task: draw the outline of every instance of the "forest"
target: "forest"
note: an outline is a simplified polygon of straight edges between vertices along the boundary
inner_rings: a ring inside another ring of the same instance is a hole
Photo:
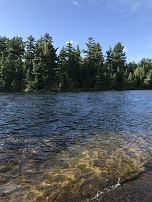
[[[152,89],[152,60],[149,58],[144,58],[139,62],[126,62],[126,55],[123,44],[119,42],[113,47],[109,47],[105,54],[102,52],[102,46],[91,37],[86,41],[86,50],[80,50],[79,45],[75,46],[69,41],[64,48],[63,46],[60,51],[53,44],[53,38],[47,33],[37,40],[32,36],[27,37],[27,41],[23,41],[22,37],[17,36],[10,39],[5,36],[0,36],[0,92],[41,92],[64,91],[77,91],[100,90],[110,90],[114,89],[116,90],[139,89]]]

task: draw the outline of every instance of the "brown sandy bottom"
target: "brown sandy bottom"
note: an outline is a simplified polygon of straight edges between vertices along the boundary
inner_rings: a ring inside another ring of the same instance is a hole
[[[106,192],[110,195],[117,186],[123,182],[132,178],[144,170],[144,165],[151,154],[151,149],[147,150],[147,141],[141,138],[137,141],[130,141],[126,140],[124,135],[117,135],[93,136],[78,144],[71,145],[67,150],[62,150],[56,154],[55,159],[51,159],[51,152],[50,157],[43,161],[35,162],[33,157],[29,159],[27,158],[23,159],[22,165],[18,165],[19,159],[24,157],[23,154],[17,157],[14,163],[10,161],[10,165],[1,165],[0,170],[1,175],[0,180],[1,185],[0,192],[0,202],[50,202],[58,202],[62,201],[69,202],[73,201],[75,202],[99,200],[98,195],[101,195],[101,191]],[[36,155],[37,151],[35,150],[27,150],[25,156]],[[11,170],[18,169],[19,166],[22,171],[18,174]],[[47,144],[49,144],[49,140],[47,140]],[[52,144],[52,140],[50,140],[50,144]],[[120,180],[118,184],[118,179]]]

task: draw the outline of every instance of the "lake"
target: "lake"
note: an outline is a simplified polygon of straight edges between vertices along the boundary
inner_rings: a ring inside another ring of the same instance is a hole
[[[143,166],[151,156],[152,152],[151,142],[152,142],[152,90],[139,91],[121,91],[87,92],[59,93],[36,94],[30,93],[25,94],[9,93],[1,93],[0,96],[0,193],[0,202],[10,202],[59,201],[73,202],[88,201],[96,201],[99,195],[116,187],[123,182],[139,174],[143,170]]]

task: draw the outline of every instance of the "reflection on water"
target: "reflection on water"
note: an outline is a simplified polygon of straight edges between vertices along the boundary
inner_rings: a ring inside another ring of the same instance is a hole
[[[5,202],[32,201],[91,201],[97,193],[113,186],[117,183],[120,177],[120,183],[136,175],[143,170],[144,163],[150,158],[152,151],[151,143],[152,103],[152,91],[127,91],[125,92],[105,92],[83,93],[40,94],[27,94],[23,95],[17,94],[4,94],[0,95],[0,109],[2,113],[0,115],[0,178],[0,201]]]

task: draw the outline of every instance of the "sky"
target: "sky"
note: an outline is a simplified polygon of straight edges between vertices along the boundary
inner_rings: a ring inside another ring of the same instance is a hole
[[[73,41],[73,46],[79,45],[81,50],[86,48],[85,42],[91,37],[97,42],[101,44],[104,55],[111,45],[112,49],[119,41],[125,46],[124,50],[126,53],[128,62],[133,61],[138,62],[143,58],[152,58],[152,0],[0,0],[0,35],[10,38],[17,36],[22,37],[25,41],[31,34],[36,40],[48,32],[53,39],[53,45],[60,50],[64,46],[66,46],[66,41]]]

